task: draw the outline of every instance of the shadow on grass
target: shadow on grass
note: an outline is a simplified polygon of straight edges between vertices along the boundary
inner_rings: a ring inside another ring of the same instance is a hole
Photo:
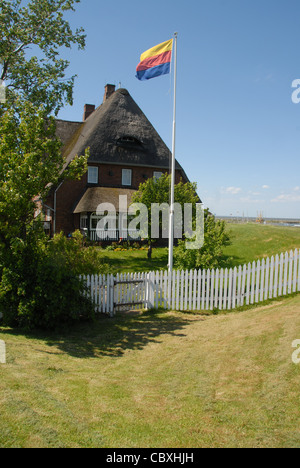
[[[228,269],[240,266],[241,264],[242,266],[247,263],[247,260],[244,258],[234,256],[224,255],[223,255],[220,260],[219,263],[219,268],[228,268]]]
[[[145,313],[133,312],[128,313],[120,312],[113,318],[99,317],[92,323],[79,323],[60,332],[25,332],[21,330],[3,329],[0,328],[1,333],[6,334],[24,336],[28,339],[32,339],[42,341],[49,347],[49,351],[44,351],[51,354],[51,347],[56,349],[55,354],[57,353],[57,349],[73,357],[80,358],[96,358],[100,356],[120,357],[128,350],[141,350],[150,343],[157,343],[161,342],[160,338],[164,335],[170,335],[180,337],[186,336],[184,330],[194,319],[188,314],[179,314],[173,315],[158,311],[143,312]]]

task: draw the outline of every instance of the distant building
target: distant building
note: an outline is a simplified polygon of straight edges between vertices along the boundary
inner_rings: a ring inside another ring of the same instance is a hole
[[[108,233],[96,231],[96,227],[100,217],[96,213],[97,208],[100,203],[113,203],[117,211],[119,210],[119,195],[127,195],[129,205],[133,194],[138,189],[140,184],[153,177],[159,177],[164,173],[169,172],[171,152],[147,118],[125,88],[115,90],[115,85],[106,85],[103,103],[96,110],[94,105],[85,104],[84,109],[83,122],[73,122],[61,120],[57,120],[57,133],[63,143],[63,155],[66,161],[65,168],[76,155],[84,154],[86,148],[90,147],[90,155],[88,163],[88,172],[78,181],[65,181],[57,187],[53,187],[46,202],[48,208],[46,222],[51,235],[62,231],[67,235],[78,229],[87,233],[91,240],[101,240],[106,238]],[[176,161],[176,184],[181,180],[185,183],[188,179],[182,167]],[[119,239],[121,233],[117,232],[109,234],[110,238]]]

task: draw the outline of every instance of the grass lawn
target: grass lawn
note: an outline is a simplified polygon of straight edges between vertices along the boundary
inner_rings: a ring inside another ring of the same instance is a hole
[[[168,259],[168,248],[154,248],[153,251],[151,261],[147,257],[147,250],[138,250],[114,251],[98,250],[99,259],[106,263],[110,273],[135,272],[139,272],[156,271],[162,269],[167,269]]]
[[[232,244],[224,249],[224,263],[230,267],[250,262],[263,258],[265,258],[300,247],[300,228],[294,227],[277,226],[269,225],[262,225],[251,223],[247,224],[228,224],[227,230],[230,234]]]
[[[253,224],[228,224],[227,229],[231,236],[232,244],[224,249],[223,267],[232,267],[240,265],[283,252],[300,247],[300,228]],[[127,251],[108,251],[96,248],[99,261],[107,264],[110,273],[127,272],[137,272],[154,271],[162,269],[167,269],[168,259],[168,248],[153,248],[152,260],[147,260],[147,250]],[[173,256],[176,256],[176,248]]]
[[[300,408],[299,401],[300,365],[292,364],[292,342],[300,337],[300,295],[269,305],[240,312],[210,316],[169,312],[165,313],[124,314],[112,319],[101,319],[95,324],[81,326],[64,333],[47,335],[25,335],[9,329],[0,329],[0,339],[5,340],[7,351],[7,364],[0,365],[0,447],[107,447],[111,448],[132,447],[168,448],[183,447],[300,447],[300,432],[299,428]]]

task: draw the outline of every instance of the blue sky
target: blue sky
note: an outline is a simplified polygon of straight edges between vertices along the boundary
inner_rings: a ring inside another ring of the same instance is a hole
[[[69,74],[78,74],[74,90],[74,105],[60,111],[59,118],[70,120],[81,120],[85,103],[101,105],[105,84],[110,83],[127,89],[169,147],[172,141],[173,73],[144,82],[135,79],[135,71],[141,53],[154,45],[172,38],[174,32],[178,31],[178,64],[176,157],[182,165],[191,181],[197,182],[199,194],[205,206],[217,215],[254,216],[260,211],[267,217],[287,217],[300,218],[300,105],[292,102],[292,82],[300,77],[300,1],[295,0],[153,0],[149,3],[136,0],[105,2],[98,0],[81,0],[81,4],[68,17],[73,28],[83,26],[87,35],[86,51],[69,50],[61,56],[70,60]]]

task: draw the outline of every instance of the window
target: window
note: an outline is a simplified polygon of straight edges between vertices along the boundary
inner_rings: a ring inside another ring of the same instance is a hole
[[[98,182],[98,167],[90,166],[88,168],[88,183],[93,184],[97,184]]]
[[[156,180],[160,179],[163,174],[162,172],[154,172],[153,177],[155,180]]]
[[[125,135],[123,136],[117,140],[116,144],[119,146],[126,148],[132,149],[143,150],[143,145],[139,140],[134,137],[127,135]]]
[[[88,218],[87,214],[81,214],[80,219],[80,229],[83,229],[84,230],[88,228]]]
[[[47,209],[45,219],[46,222],[51,221],[51,214],[50,209]]]
[[[122,172],[122,185],[127,186],[131,186],[132,184],[132,170],[130,169],[123,169]]]
[[[117,238],[118,220],[118,213],[108,212],[104,215],[98,215],[95,213],[92,214],[90,218],[90,227],[91,231],[97,231],[98,237],[103,238],[102,232],[109,232],[113,239]]]

